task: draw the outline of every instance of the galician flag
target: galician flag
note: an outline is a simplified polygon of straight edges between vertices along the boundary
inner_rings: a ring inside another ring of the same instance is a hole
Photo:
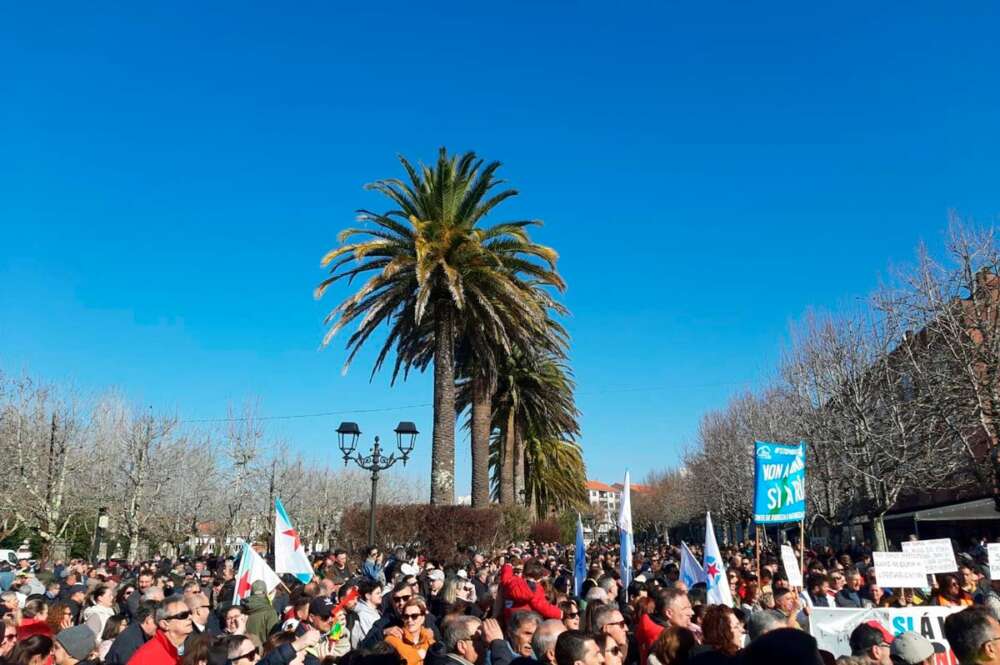
[[[630,474],[626,471],[621,501],[619,517],[620,549],[620,560],[621,584],[627,589],[632,580],[632,555],[634,548],[633,531],[630,500]]]
[[[691,552],[686,544],[682,540],[681,547],[681,555],[680,578],[689,589],[698,583],[707,583],[707,577],[705,571]]]
[[[586,552],[584,540],[584,534],[581,516],[578,513],[578,517],[576,533],[576,539],[574,563],[574,596],[580,597],[582,585],[586,577],[587,573]]]
[[[706,577],[707,593],[707,604],[712,604],[732,606],[732,598],[724,564],[720,553],[711,519],[710,511],[706,515],[706,530],[704,552],[704,572]]]
[[[275,516],[276,520],[274,533],[275,573],[291,573],[304,584],[309,582],[312,578],[314,573],[303,546],[298,533],[293,527],[280,499],[275,498]]]
[[[253,583],[259,580],[265,583],[269,595],[276,587],[282,584],[280,579],[259,554],[252,549],[249,544],[244,543],[239,568],[236,575],[236,584],[234,589],[233,604],[238,606],[241,601],[249,596]]]

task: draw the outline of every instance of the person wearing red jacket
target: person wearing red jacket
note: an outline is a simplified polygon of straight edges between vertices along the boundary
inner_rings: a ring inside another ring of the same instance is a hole
[[[181,659],[178,651],[192,630],[191,613],[182,596],[174,596],[165,600],[160,608],[155,611],[157,630],[154,636],[135,652],[128,665],[180,665]]]
[[[501,567],[499,585],[504,603],[504,617],[505,625],[513,613],[522,610],[530,610],[536,612],[544,619],[562,619],[562,611],[556,606],[550,603],[545,596],[544,589],[540,583],[547,571],[541,564],[534,559],[525,564],[522,575],[515,574],[513,567],[510,563],[506,563]]]
[[[651,647],[664,629],[669,626],[691,629],[691,619],[693,612],[687,593],[677,588],[668,588],[660,591],[656,596],[653,614],[642,614],[636,623],[635,635],[640,651],[640,664],[645,664]]]

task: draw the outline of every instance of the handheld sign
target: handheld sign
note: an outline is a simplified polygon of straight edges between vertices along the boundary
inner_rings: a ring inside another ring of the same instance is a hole
[[[918,553],[906,552],[872,552],[876,580],[879,586],[886,588],[922,588],[927,586],[927,574],[924,557]]]
[[[956,572],[958,568],[950,538],[929,540],[907,541],[900,544],[903,551],[919,554],[925,558],[926,572],[933,574],[941,573]]]
[[[803,588],[803,579],[798,560],[791,546],[786,544],[781,546],[781,558],[790,587]]]
[[[990,575],[990,580],[1000,580],[1000,543],[988,543],[987,546],[989,563]]]
[[[755,488],[754,521],[759,524],[768,524],[801,521],[805,516],[805,444],[790,445],[762,442],[755,442]]]

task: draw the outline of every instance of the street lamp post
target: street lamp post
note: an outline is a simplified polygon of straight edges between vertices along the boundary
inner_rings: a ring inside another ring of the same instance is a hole
[[[95,530],[91,559],[96,563],[100,555],[100,548],[101,544],[109,525],[108,508],[101,506],[98,511],[98,518]]]
[[[375,546],[375,516],[377,497],[377,484],[380,471],[386,470],[400,460],[405,466],[414,447],[418,432],[413,422],[401,421],[395,430],[397,446],[401,457],[392,453],[387,457],[382,455],[379,437],[375,437],[371,455],[363,456],[355,451],[361,432],[357,424],[353,422],[342,422],[337,430],[339,446],[344,458],[345,467],[349,461],[353,461],[360,467],[371,472],[372,490],[371,489],[369,524],[369,546]]]

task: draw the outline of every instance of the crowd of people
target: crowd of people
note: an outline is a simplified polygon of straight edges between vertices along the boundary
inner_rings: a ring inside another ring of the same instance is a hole
[[[960,664],[1000,663],[1000,580],[991,581],[982,542],[961,553],[958,574],[942,576],[926,589],[882,589],[874,579],[870,552],[862,545],[845,550],[805,552],[804,588],[792,588],[776,556],[765,551],[758,568],[752,544],[728,546],[724,551],[732,605],[708,604],[705,583],[686,585],[681,576],[678,549],[663,545],[640,548],[633,556],[629,583],[621,579],[617,547],[594,544],[589,551],[586,579],[574,584],[572,548],[526,543],[492,553],[469,551],[448,562],[429,560],[417,549],[397,548],[387,555],[373,547],[352,561],[342,549],[313,556],[316,576],[305,584],[287,574],[282,585],[269,590],[263,581],[254,581],[247,596],[236,603],[238,563],[230,557],[162,558],[140,563],[71,561],[35,568],[27,561],[0,567],[0,606],[4,631],[0,653],[5,665],[572,665],[691,665],[787,663],[812,665],[835,662],[807,631],[815,607],[905,607],[930,604],[957,608],[944,622],[944,633]],[[917,632],[892,633],[874,620],[854,627],[848,636],[852,654],[835,661],[846,664],[916,665],[941,663],[938,646]]]

